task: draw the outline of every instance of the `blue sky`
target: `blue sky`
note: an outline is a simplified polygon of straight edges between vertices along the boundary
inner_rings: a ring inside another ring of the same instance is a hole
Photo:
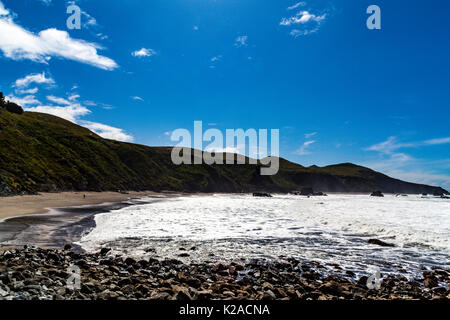
[[[192,129],[194,119],[221,130],[229,128],[280,129],[280,156],[304,165],[325,165],[344,162],[361,164],[405,180],[440,185],[450,189],[450,49],[448,16],[450,5],[449,1],[343,1],[181,0],[73,1],[51,0],[0,0],[0,89],[12,100],[22,104],[26,109],[56,114],[93,130],[106,137],[154,146],[173,145],[169,133],[178,128]],[[81,30],[68,30],[66,24],[68,2],[74,2],[83,10]],[[366,8],[373,3],[381,8],[382,30],[366,29]]]

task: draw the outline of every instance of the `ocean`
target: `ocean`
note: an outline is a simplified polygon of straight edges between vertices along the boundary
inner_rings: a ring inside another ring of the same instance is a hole
[[[366,195],[352,195],[334,194],[323,197],[306,197],[290,195],[276,195],[271,198],[257,198],[250,195],[228,195],[218,194],[185,196],[163,199],[143,199],[142,203],[95,215],[95,228],[83,236],[78,243],[84,250],[94,252],[103,247],[113,248],[113,253],[144,258],[174,258],[187,263],[245,261],[253,259],[271,261],[291,257],[301,260],[319,262],[328,269],[321,272],[337,273],[351,271],[356,275],[369,274],[378,269],[385,274],[403,274],[409,278],[417,277],[424,270],[433,267],[448,267],[450,255],[450,200],[416,195],[401,196],[387,195],[383,198],[370,197]],[[383,247],[367,243],[369,239],[378,239],[394,245],[393,247]]]

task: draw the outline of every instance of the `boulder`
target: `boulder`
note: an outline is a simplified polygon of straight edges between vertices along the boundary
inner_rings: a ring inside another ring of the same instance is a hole
[[[372,192],[371,196],[374,197],[384,197],[383,193],[380,191],[375,191],[373,192]]]
[[[272,197],[272,195],[268,193],[256,192],[254,194],[253,192],[253,197]]]
[[[369,244],[380,245],[378,246],[389,247],[393,247],[396,245],[389,243],[385,242],[378,239],[369,239],[368,242]]]
[[[300,195],[305,196],[309,196],[314,195],[314,191],[313,188],[309,187],[305,187],[307,188],[302,188],[300,192]]]

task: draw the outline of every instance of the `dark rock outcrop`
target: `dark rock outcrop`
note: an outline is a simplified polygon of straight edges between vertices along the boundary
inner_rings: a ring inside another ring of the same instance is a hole
[[[372,244],[385,247],[393,247],[396,245],[389,243],[385,242],[378,239],[369,239],[368,242],[370,244]]]
[[[254,194],[253,192],[253,196],[256,197],[272,197],[272,195],[268,193],[255,192]]]
[[[372,192],[371,196],[374,197],[384,197],[383,193],[380,191],[375,191],[373,192]]]

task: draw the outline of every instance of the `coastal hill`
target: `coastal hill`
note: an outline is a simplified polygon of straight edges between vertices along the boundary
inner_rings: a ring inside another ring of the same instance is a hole
[[[0,196],[50,191],[96,191],[139,190],[199,192],[288,192],[311,186],[315,191],[332,192],[361,192],[368,193],[377,190],[387,193],[448,193],[442,188],[410,183],[391,178],[367,168],[348,163],[322,167],[305,167],[280,158],[280,171],[274,176],[260,176],[260,165],[174,165],[171,160],[171,147],[150,147],[104,139],[87,129],[52,115],[28,112],[21,114],[9,112],[4,108],[0,108]]]

